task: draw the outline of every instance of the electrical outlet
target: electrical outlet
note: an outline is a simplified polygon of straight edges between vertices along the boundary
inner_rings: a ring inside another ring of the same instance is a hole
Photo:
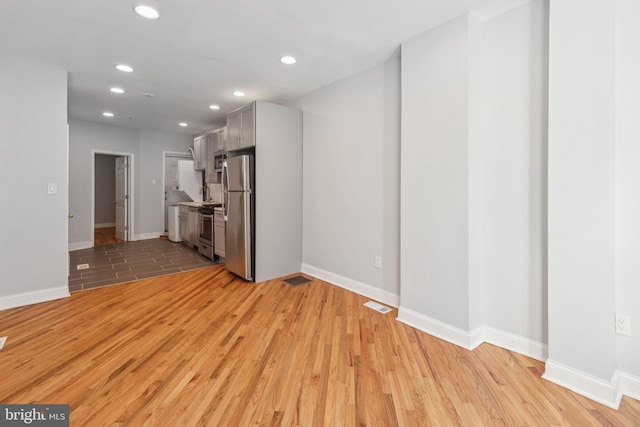
[[[374,259],[374,267],[380,269],[382,268],[382,260],[381,256],[375,256]]]
[[[630,316],[623,315],[619,314],[616,314],[616,323],[615,327],[616,333],[627,336],[631,336],[631,323]]]
[[[3,348],[6,341],[8,337],[6,336],[4,337],[0,337],[0,349],[2,349]]]

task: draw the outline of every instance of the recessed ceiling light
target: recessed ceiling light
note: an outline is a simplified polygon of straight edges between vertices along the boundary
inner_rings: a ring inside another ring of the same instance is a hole
[[[287,65],[291,65],[296,63],[297,62],[296,58],[295,58],[291,56],[284,56],[279,60],[283,63]]]
[[[217,105],[210,105],[209,108],[213,110],[218,110],[221,108]]]
[[[110,91],[117,94],[123,94],[126,92],[121,88],[117,87],[114,87],[110,88]]]
[[[245,96],[245,93],[241,91],[234,91],[233,94],[234,96],[241,97]]]
[[[189,125],[185,122],[181,122],[180,121],[179,126],[183,127],[187,127]]]
[[[139,5],[135,7],[134,6],[134,11],[140,16],[147,19],[158,19],[160,15],[158,11],[155,9],[149,6],[143,5]]]
[[[119,64],[114,67],[120,71],[129,73],[134,71],[134,70],[131,66],[124,64]]]
[[[111,112],[106,111],[102,113],[103,116],[108,117],[114,117],[114,114]]]

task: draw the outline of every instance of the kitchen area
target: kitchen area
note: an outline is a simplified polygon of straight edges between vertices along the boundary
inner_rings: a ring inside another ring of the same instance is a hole
[[[192,151],[193,160],[170,160],[165,185],[165,199],[172,192],[181,192],[188,201],[167,204],[167,217],[168,239],[173,242],[181,242],[185,245],[195,249],[202,255],[213,261],[219,261],[225,257],[225,227],[223,215],[222,186],[222,168],[226,155],[226,126],[196,137]]]
[[[179,242],[214,263],[224,264],[229,271],[248,281],[258,282],[299,272],[301,267],[302,235],[302,112],[296,109],[257,100],[228,114],[226,125],[197,136],[193,139],[192,159],[172,160],[166,173],[165,198],[168,192],[180,192],[185,200],[168,204],[166,208],[168,240]]]

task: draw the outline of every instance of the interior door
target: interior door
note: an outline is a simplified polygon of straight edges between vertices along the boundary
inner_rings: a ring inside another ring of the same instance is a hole
[[[128,175],[127,170],[128,166],[127,157],[116,157],[116,164],[115,172],[116,176],[116,198],[115,202],[116,210],[116,238],[126,241],[128,240],[128,214]]]

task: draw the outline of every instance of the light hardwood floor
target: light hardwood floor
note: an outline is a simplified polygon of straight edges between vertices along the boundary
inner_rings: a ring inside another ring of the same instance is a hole
[[[105,245],[122,242],[123,240],[116,238],[116,234],[115,227],[106,227],[102,228],[94,228],[94,246],[100,246]]]
[[[640,426],[640,402],[625,397],[618,412],[541,379],[543,363],[484,343],[472,353],[395,321],[396,311],[383,315],[361,305],[368,299],[318,280],[294,288],[277,279],[261,284],[247,283],[227,273],[221,265],[190,272],[75,293],[70,298],[0,312],[0,336],[9,336],[5,348],[0,351],[0,403],[70,403],[72,426],[148,425],[153,426],[243,426],[266,425],[299,426],[451,426],[505,426],[589,425]]]

